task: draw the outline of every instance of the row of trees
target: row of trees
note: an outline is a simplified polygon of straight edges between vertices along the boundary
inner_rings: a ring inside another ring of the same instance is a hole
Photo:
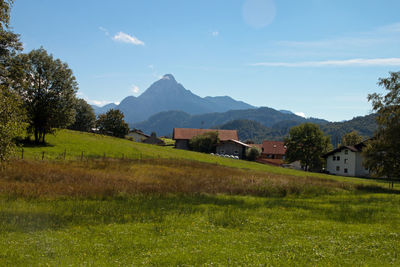
[[[56,59],[43,48],[37,49],[27,53],[22,53],[22,46],[19,40],[19,36],[9,30],[10,10],[14,0],[0,0],[0,161],[4,161],[15,149],[14,139],[26,132],[33,135],[36,143],[44,143],[46,135],[54,132],[55,128],[67,128],[83,131],[87,131],[96,126],[103,132],[116,136],[124,136],[129,130],[128,125],[124,122],[122,113],[113,110],[99,117],[97,121],[92,107],[83,99],[77,99],[76,95],[78,84],[70,67],[59,59]]]

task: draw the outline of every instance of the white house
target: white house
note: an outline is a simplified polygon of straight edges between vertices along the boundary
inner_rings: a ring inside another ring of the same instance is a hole
[[[353,146],[342,146],[324,155],[327,164],[325,169],[331,174],[346,176],[363,177],[368,176],[369,172],[362,164],[363,160],[361,152],[365,145],[363,142]]]

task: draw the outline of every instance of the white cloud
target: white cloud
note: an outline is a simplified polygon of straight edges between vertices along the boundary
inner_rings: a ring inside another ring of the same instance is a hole
[[[219,31],[213,31],[212,34],[212,36],[216,37],[219,36]]]
[[[135,45],[145,45],[143,41],[140,40],[134,36],[132,36],[123,32],[118,32],[118,33],[114,35],[112,39],[115,41],[132,44]]]
[[[303,113],[305,112],[295,112],[295,115],[305,118],[306,118],[305,114]]]
[[[377,58],[371,59],[355,58],[357,59],[337,60],[311,61],[293,62],[262,62],[250,64],[248,65],[255,66],[278,67],[314,67],[337,66],[400,66],[400,58]]]
[[[107,36],[109,36],[109,33],[107,29],[101,26],[99,28],[100,31],[105,32],[103,33]]]
[[[138,86],[134,85],[132,85],[131,90],[132,92],[136,94],[139,93],[140,90]]]

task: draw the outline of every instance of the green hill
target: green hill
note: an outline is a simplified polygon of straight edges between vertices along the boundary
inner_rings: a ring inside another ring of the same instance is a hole
[[[68,130],[58,130],[55,135],[48,135],[46,146],[36,146],[26,145],[21,148],[16,156],[21,159],[23,149],[23,155],[24,159],[28,159],[45,160],[83,160],[92,158],[96,158],[139,159],[151,159],[155,158],[168,159],[178,159],[202,162],[216,164],[224,166],[265,172],[275,174],[315,177],[327,179],[333,179],[347,182],[350,178],[322,174],[299,171],[252,162],[219,157],[207,154],[183,150],[179,150],[169,146],[159,146],[146,144],[135,142],[129,140],[102,135]],[[351,178],[352,182],[371,183],[371,180],[355,178]]]

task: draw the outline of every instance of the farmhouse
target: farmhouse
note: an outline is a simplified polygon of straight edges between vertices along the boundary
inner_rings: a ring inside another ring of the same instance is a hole
[[[324,155],[327,164],[325,169],[331,174],[346,176],[363,177],[370,175],[368,169],[364,168],[362,164],[363,159],[361,154],[362,148],[366,145],[362,142],[353,146],[342,146]]]
[[[251,148],[251,146],[242,142],[238,141],[239,140],[229,139],[231,140],[221,141],[220,142],[216,149],[216,153],[218,154],[227,155],[231,155],[236,156],[242,159],[246,152],[246,148]]]
[[[284,142],[280,141],[263,141],[262,145],[261,146],[261,155],[259,159],[257,161],[261,163],[266,163],[274,165],[280,166],[284,163],[286,148],[284,145]]]
[[[128,136],[133,137],[133,139],[137,142],[141,142],[146,139],[150,137],[150,136],[144,133],[140,130],[136,129],[134,129],[128,133]]]
[[[218,135],[220,142],[216,149],[216,153],[220,154],[238,156],[239,158],[243,158],[246,149],[251,147],[250,146],[239,141],[238,140],[238,135],[236,130],[231,130],[209,129],[202,129],[180,128],[173,128],[173,138],[175,141],[175,148],[189,150],[189,141],[194,137],[209,132],[218,132]]]
[[[166,144],[165,143],[162,139],[155,137],[157,136],[153,133],[150,137],[143,140],[142,142],[147,144],[160,145],[162,146]]]

